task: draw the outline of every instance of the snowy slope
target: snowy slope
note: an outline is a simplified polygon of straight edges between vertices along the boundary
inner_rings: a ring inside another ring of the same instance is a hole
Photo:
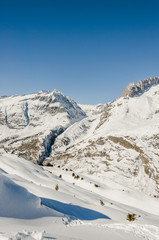
[[[52,92],[42,92],[22,96],[0,97],[0,239],[29,240],[63,239],[67,240],[120,239],[128,240],[143,239],[155,240],[159,239],[159,120],[159,89],[158,78],[152,78],[128,86],[120,98],[108,104],[90,105],[78,105],[72,100],[56,90]],[[135,213],[135,222],[128,222],[126,218],[128,213]],[[41,164],[45,166],[40,166],[31,162]],[[55,190],[57,184],[59,189]]]
[[[105,103],[105,104],[90,105],[84,104],[86,105],[82,104],[84,105],[80,104],[78,104],[80,107],[87,115],[88,116],[96,115],[103,112],[104,111],[105,111],[108,106],[109,105]]]
[[[29,240],[44,240],[48,239],[69,240],[86,240],[94,240],[98,238],[102,240],[106,239],[119,240],[123,239],[138,240],[142,239],[157,240],[159,235],[159,229],[158,225],[159,221],[159,204],[158,200],[139,192],[134,191],[121,185],[109,180],[102,184],[95,176],[81,175],[79,179],[74,178],[70,170],[66,171],[59,168],[45,167],[41,167],[14,155],[2,154],[0,157],[1,166],[0,181],[4,183],[0,185],[0,220],[0,239]],[[8,195],[14,204],[16,212],[9,211],[8,206],[8,200],[3,197]],[[136,214],[134,223],[126,220],[128,212]],[[21,211],[21,206],[21,200],[23,203],[23,214]],[[59,187],[58,191],[54,190],[57,183]],[[4,218],[3,211],[7,212],[7,217]],[[26,219],[21,219],[27,213]],[[41,206],[39,199],[43,202]],[[104,205],[99,202],[102,200]],[[62,174],[62,178],[58,177]],[[97,188],[94,184],[98,185]]]
[[[53,211],[49,211],[46,207],[42,206],[41,205],[41,199],[30,193],[24,188],[15,183],[11,180],[4,174],[0,173],[0,216],[3,217],[10,217],[24,219],[31,219],[48,216],[60,216],[60,214],[58,214]]]
[[[131,84],[132,88],[128,87],[129,91],[125,92],[122,97],[108,104],[88,105],[78,105],[72,100],[56,90],[52,92],[41,92],[29,95],[5,97],[0,99],[0,152],[5,152],[15,154],[33,162],[46,165],[51,163],[55,166],[70,168],[79,172],[97,176],[103,181],[108,178],[112,180],[145,193],[154,197],[159,197],[159,152],[158,148],[159,144],[159,108],[158,104],[159,100],[159,89],[158,78],[150,78],[135,84]],[[140,93],[133,97],[129,97],[134,90],[137,94],[137,89]]]
[[[56,139],[51,156],[53,160],[52,164],[67,168],[69,167],[84,173],[92,174],[99,177],[104,181],[108,177],[113,180],[125,185],[144,192],[158,198],[159,190],[159,136],[159,85],[157,85],[152,87],[140,96],[132,98],[126,97],[122,97],[109,104],[109,106],[102,112],[95,115],[91,115],[70,127]]]

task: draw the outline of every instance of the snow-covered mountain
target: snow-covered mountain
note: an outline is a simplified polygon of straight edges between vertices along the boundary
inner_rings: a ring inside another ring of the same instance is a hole
[[[44,240],[48,239],[69,240],[94,240],[98,239],[127,240],[137,240],[141,239],[158,240],[159,232],[159,204],[158,200],[159,192],[159,78],[152,78],[128,85],[124,91],[121,97],[108,104],[88,105],[79,105],[72,100],[56,90],[52,92],[40,92],[28,95],[5,97],[0,97],[0,239],[11,240]],[[128,215],[133,216],[135,222],[128,222]]]
[[[136,84],[130,84],[119,98],[108,104],[101,104],[93,106],[87,105],[79,105],[56,90],[52,92],[40,92],[35,94],[20,96],[5,97],[0,99],[0,150],[9,153],[16,154],[34,162],[46,165],[50,164],[64,168],[68,168],[92,175],[99,176],[104,181],[108,178],[137,190],[142,191],[149,195],[159,197],[159,123],[159,77],[146,79]]]
[[[5,150],[7,152],[16,154],[34,162],[42,163],[46,157],[49,157],[51,150],[52,145],[58,135],[62,133],[66,129],[75,122],[82,119],[87,116],[84,111],[72,100],[56,90],[52,92],[39,92],[35,94],[19,96],[4,97],[0,99],[0,148]]]
[[[68,168],[79,170],[83,173],[84,172],[102,177],[104,181],[107,177],[126,186],[129,186],[144,192],[153,196],[158,197],[159,191],[159,107],[159,84],[150,88],[141,95],[136,97],[121,97],[109,104],[107,108],[97,114],[93,114],[70,127],[57,138],[53,146],[53,150],[51,154],[53,164]]]

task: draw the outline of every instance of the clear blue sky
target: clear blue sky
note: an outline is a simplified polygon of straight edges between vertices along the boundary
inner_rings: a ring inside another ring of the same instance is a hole
[[[159,76],[159,1],[133,0],[121,1],[123,0],[102,0],[74,0],[70,1],[66,0],[18,0],[0,0],[0,95],[9,95],[30,93],[42,90],[49,90],[51,91],[55,88],[74,99],[76,102],[92,104],[108,102],[119,96],[128,83],[152,76]]]

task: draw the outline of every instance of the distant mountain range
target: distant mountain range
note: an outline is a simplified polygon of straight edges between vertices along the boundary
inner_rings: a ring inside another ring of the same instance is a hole
[[[90,105],[80,105],[56,90],[52,92],[40,92],[33,94],[20,96],[0,97],[0,152],[12,153],[38,164],[58,166],[61,168],[67,168],[90,174],[102,178],[104,182],[108,178],[119,183],[132,188],[137,189],[155,197],[159,197],[159,77],[145,79],[136,83],[132,83],[127,86],[119,98],[108,104]]]

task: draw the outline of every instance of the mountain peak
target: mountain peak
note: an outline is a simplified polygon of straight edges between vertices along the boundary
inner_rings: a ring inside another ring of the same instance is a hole
[[[51,92],[54,93],[62,94],[59,90],[55,89]]]
[[[139,80],[136,84],[133,82],[128,85],[127,86],[122,93],[120,97],[132,97],[137,96],[141,94],[142,94],[153,86],[159,84],[159,77],[151,77],[149,78],[148,78],[144,80]]]

